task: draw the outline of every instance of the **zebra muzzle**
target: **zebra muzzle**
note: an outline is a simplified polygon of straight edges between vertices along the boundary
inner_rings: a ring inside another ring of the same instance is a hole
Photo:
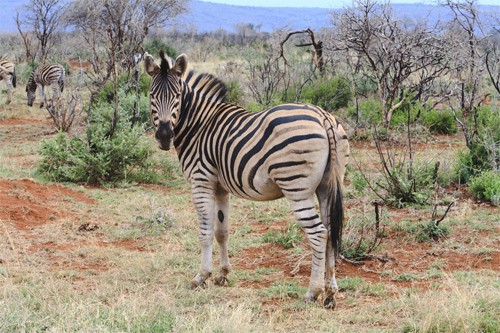
[[[166,122],[164,122],[160,121],[159,125],[156,131],[155,136],[156,139],[159,144],[159,148],[163,150],[169,150],[170,148],[171,142],[174,136],[174,133],[172,128],[172,124],[170,121]]]

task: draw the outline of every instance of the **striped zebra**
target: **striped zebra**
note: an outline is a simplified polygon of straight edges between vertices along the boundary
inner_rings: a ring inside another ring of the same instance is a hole
[[[145,53],[145,70],[152,77],[150,89],[150,108],[152,121],[156,129],[155,136],[161,150],[169,150],[172,139],[185,175],[191,183],[193,200],[199,220],[199,238],[201,245],[201,268],[189,285],[191,289],[203,286],[212,273],[212,243],[214,234],[220,248],[220,272],[214,281],[216,285],[228,285],[227,276],[230,270],[228,255],[228,194],[256,201],[268,201],[283,197],[287,199],[295,216],[308,238],[312,251],[312,266],[309,287],[305,297],[306,301],[315,301],[324,291],[323,304],[326,308],[335,308],[335,295],[338,289],[335,277],[335,255],[339,252],[342,230],[343,209],[342,200],[342,185],[349,152],[349,146],[345,131],[335,118],[317,106],[300,104],[284,104],[262,112],[251,113],[235,105],[224,103],[226,88],[220,81],[208,74],[195,74],[192,70],[183,79],[187,66],[187,58],[183,53],[173,62],[160,51],[161,65],[156,64],[151,54]],[[319,202],[321,219],[315,206],[315,194]]]
[[[28,103],[27,101],[28,106],[32,106],[36,96],[36,90],[39,89],[40,98],[41,98],[40,108],[43,108],[46,101],[44,91],[44,87],[47,86],[52,85],[53,94],[52,98],[60,96],[64,89],[65,70],[60,64],[48,64],[40,66],[33,71],[30,76],[27,83],[26,88]]]
[[[0,81],[3,80],[6,82],[8,92],[6,104],[10,104],[10,103],[12,99],[12,88],[17,86],[16,85],[16,77],[15,64],[9,61],[5,60],[0,60]]]

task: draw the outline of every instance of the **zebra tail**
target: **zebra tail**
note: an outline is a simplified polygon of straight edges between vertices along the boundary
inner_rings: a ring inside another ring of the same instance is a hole
[[[330,237],[335,254],[337,257],[340,253],[343,227],[343,215],[344,211],[343,206],[343,202],[342,185],[337,177],[336,182],[332,182],[329,186],[329,209]]]
[[[17,83],[16,74],[16,69],[14,68],[12,75],[12,84],[15,89],[16,87],[16,81]]]
[[[339,125],[336,120],[329,117],[326,118],[325,125],[330,143],[329,166],[328,193],[329,225],[330,223],[330,237],[332,246],[337,257],[340,253],[343,228],[343,217],[344,213],[343,200],[343,173],[345,168],[341,165],[343,162],[344,156],[339,156],[342,152],[339,146],[335,131],[342,130],[338,128]]]

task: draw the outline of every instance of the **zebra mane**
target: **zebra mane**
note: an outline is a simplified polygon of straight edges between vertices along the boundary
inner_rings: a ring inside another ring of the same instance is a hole
[[[160,54],[161,62],[160,66],[161,74],[162,76],[166,76],[169,70],[172,66],[171,62],[169,58],[165,56],[165,54],[163,50],[160,50]]]
[[[192,70],[187,74],[185,81],[188,86],[193,90],[191,91],[197,92],[203,98],[212,100],[217,103],[222,102],[226,96],[227,92],[227,88],[225,84],[221,81],[212,75],[207,73],[198,74]]]

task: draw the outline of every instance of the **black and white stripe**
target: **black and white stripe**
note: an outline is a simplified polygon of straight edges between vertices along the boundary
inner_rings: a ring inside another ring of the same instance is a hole
[[[12,99],[12,89],[16,87],[16,75],[15,64],[12,62],[5,60],[0,60],[0,81],[3,80],[6,82],[8,93],[6,104],[10,104],[10,103]]]
[[[151,55],[145,54],[145,69],[152,77],[150,92],[152,120],[156,128],[155,135],[161,149],[168,150],[173,142],[185,175],[191,182],[193,199],[200,222],[199,236],[202,248],[201,270],[190,283],[193,288],[202,285],[212,272],[212,239],[214,234],[221,248],[220,255],[221,271],[216,280],[216,284],[225,284],[229,270],[229,263],[227,251],[228,219],[228,195],[232,194],[249,200],[266,201],[284,197],[289,201],[294,214],[307,236],[313,252],[311,279],[306,299],[314,301],[325,289],[324,306],[333,307],[335,302],[334,297],[337,287],[334,274],[335,254],[339,250],[342,230],[342,186],[349,150],[346,133],[335,118],[317,106],[302,104],[284,104],[259,113],[251,113],[235,105],[224,103],[226,88],[220,81],[208,74],[197,75],[191,70],[184,79],[187,63],[186,55],[179,56],[173,64],[161,53],[161,66],[156,65]],[[315,194],[319,200],[321,216],[315,207]]]
[[[33,71],[30,76],[27,83],[26,88],[28,103],[27,101],[28,106],[32,106],[36,96],[36,91],[38,87],[41,100],[40,107],[44,106],[45,101],[44,87],[47,86],[52,85],[53,94],[52,98],[60,96],[64,89],[65,70],[60,64],[49,64],[40,66]]]

